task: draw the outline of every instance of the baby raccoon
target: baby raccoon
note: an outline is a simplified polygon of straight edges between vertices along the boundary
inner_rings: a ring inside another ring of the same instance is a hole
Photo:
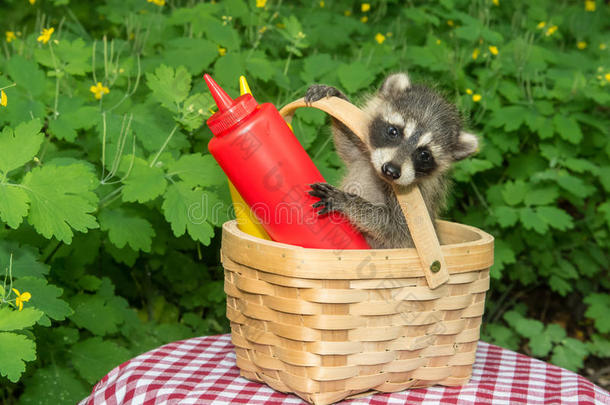
[[[461,118],[456,108],[433,90],[423,85],[412,84],[408,76],[402,72],[388,76],[378,91],[368,101],[362,110],[371,118],[365,146],[354,133],[337,120],[333,120],[332,131],[337,152],[346,165],[346,173],[340,189],[326,183],[312,184],[310,194],[321,199],[312,206],[322,208],[318,213],[323,214],[333,211],[341,212],[362,232],[372,248],[388,248],[413,247],[413,242],[406,226],[406,222],[392,188],[392,184],[402,187],[418,184],[433,221],[444,204],[448,190],[449,180],[447,176],[451,164],[473,154],[478,148],[477,136],[461,131]],[[312,102],[325,97],[336,96],[347,100],[346,96],[335,88],[323,85],[313,85],[306,91],[305,102]]]

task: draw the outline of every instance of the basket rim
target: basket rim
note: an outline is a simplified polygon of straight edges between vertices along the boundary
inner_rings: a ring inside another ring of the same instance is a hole
[[[345,250],[309,248],[261,239],[239,230],[236,219],[223,223],[221,256],[238,263],[277,275],[311,279],[343,279],[424,277],[424,272],[416,248],[380,249],[353,249]],[[474,240],[464,242],[441,245],[441,249],[447,260],[449,273],[460,273],[488,269],[493,263],[493,236],[475,227],[454,222],[436,220],[440,236],[445,232],[458,232],[473,235]],[[376,264],[374,275],[369,271],[367,262]]]

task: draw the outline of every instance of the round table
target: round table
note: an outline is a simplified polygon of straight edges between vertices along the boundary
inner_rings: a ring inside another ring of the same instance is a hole
[[[169,404],[306,404],[303,400],[294,395],[277,392],[265,385],[240,378],[229,334],[194,338],[170,343],[140,355],[120,365],[108,373],[94,388],[90,396],[82,400],[79,405],[123,404],[144,405]],[[463,387],[443,387],[439,386],[423,389],[416,389],[395,393],[379,393],[355,399],[342,401],[341,404],[368,404],[375,405],[398,404],[571,404],[610,404],[610,394],[581,376],[567,370],[485,342],[479,342],[471,382]]]

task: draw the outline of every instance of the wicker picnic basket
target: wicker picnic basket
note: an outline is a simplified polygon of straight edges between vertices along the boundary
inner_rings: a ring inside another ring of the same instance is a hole
[[[357,250],[311,249],[260,239],[240,231],[235,220],[224,223],[221,254],[225,275],[225,291],[227,295],[227,316],[230,321],[238,368],[244,378],[265,383],[278,391],[293,393],[313,404],[330,404],[362,393],[395,391],[438,384],[449,386],[463,385],[469,381],[475,357],[486,293],[489,287],[489,269],[493,261],[493,237],[477,228],[445,221],[437,221],[438,238],[418,188],[406,190],[395,189],[416,248]],[[325,111],[340,120],[359,136],[366,130],[367,119],[359,109],[339,98],[329,98],[308,105]],[[306,105],[301,98],[280,111],[289,122],[295,109]]]

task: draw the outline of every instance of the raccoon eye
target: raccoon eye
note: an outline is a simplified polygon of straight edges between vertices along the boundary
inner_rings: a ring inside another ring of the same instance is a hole
[[[416,155],[418,160],[422,162],[428,162],[431,160],[432,156],[430,152],[426,149],[422,149],[418,150]]]
[[[399,136],[399,132],[395,127],[391,126],[390,126],[387,131],[388,136],[393,139],[397,138]]]

